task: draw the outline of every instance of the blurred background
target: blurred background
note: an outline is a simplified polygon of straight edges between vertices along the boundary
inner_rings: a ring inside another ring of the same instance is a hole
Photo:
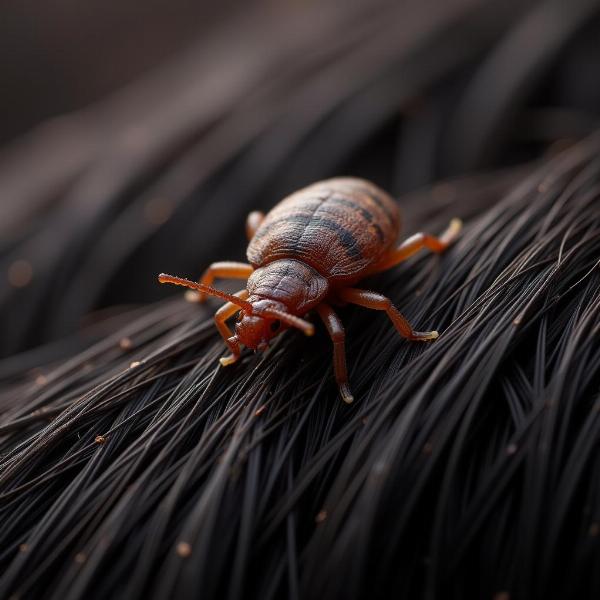
[[[156,273],[164,270],[196,277],[211,260],[244,258],[244,217],[251,209],[267,209],[289,192],[313,181],[340,173],[368,177],[401,199],[410,228],[412,209],[422,210],[428,194],[461,207],[456,188],[446,182],[477,174],[478,189],[490,204],[524,165],[561,150],[594,130],[600,113],[600,17],[596,0],[510,0],[499,2],[476,0],[189,2],[185,0],[87,3],[66,0],[44,3],[23,0],[3,3],[0,9],[0,79],[2,83],[0,134],[0,337],[1,375],[56,355],[49,344],[67,336],[82,347],[101,332],[87,328],[127,306],[164,298],[167,291],[156,284]]]
[[[600,581],[599,249],[600,115],[600,0],[265,0],[252,2],[7,0],[0,8],[0,598],[334,598],[389,597],[500,600],[599,597]],[[461,237],[441,259],[424,252],[406,265],[380,275],[375,289],[390,296],[418,327],[440,329],[442,338],[430,346],[405,343],[382,315],[350,308],[340,311],[347,330],[350,377],[357,401],[349,406],[339,400],[331,372],[330,343],[321,329],[312,340],[289,336],[260,356],[247,352],[236,367],[218,368],[224,346],[210,319],[217,303],[187,304],[179,289],[157,284],[160,271],[197,278],[212,260],[244,260],[246,214],[268,209],[292,191],[320,179],[343,174],[369,178],[398,198],[406,236],[421,228],[438,234],[456,215],[466,221]]]

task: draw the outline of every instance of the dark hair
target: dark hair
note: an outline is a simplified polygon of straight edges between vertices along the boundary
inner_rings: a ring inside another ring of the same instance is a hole
[[[540,74],[535,52],[552,59],[543,42],[526,36],[519,81],[504,82],[501,46],[530,22],[516,8],[498,12],[492,28],[487,8],[476,7],[462,15],[439,13],[443,26],[434,31],[392,2],[369,20],[356,8],[325,19],[322,53],[312,53],[311,29],[302,30],[284,73],[276,57],[265,56],[266,80],[254,75],[252,93],[241,90],[214,103],[221,112],[206,114],[191,101],[185,127],[166,109],[192,85],[193,68],[177,90],[159,86],[173,138],[122,166],[117,139],[76,166],[56,165],[54,185],[40,181],[10,199],[6,214],[18,215],[18,198],[32,213],[1,242],[4,262],[31,261],[34,275],[27,287],[12,287],[0,296],[3,359],[0,368],[0,596],[60,598],[438,598],[594,598],[600,593],[598,500],[600,417],[600,137],[596,134],[559,151],[534,137],[534,124],[510,135],[499,125],[514,126],[515,107],[532,108],[519,93]],[[351,307],[339,311],[346,326],[353,405],[341,402],[331,373],[331,342],[320,329],[312,339],[289,331],[263,356],[245,352],[239,363],[223,370],[217,361],[226,351],[211,318],[217,304],[196,305],[173,290],[171,299],[147,303],[167,291],[154,282],[160,270],[196,274],[212,260],[243,257],[243,214],[254,208],[266,208],[301,184],[342,171],[371,178],[400,195],[402,206],[408,233],[420,230],[438,234],[453,216],[466,220],[459,241],[441,258],[426,253],[364,284],[388,295],[419,329],[439,329],[441,338],[427,345],[403,341],[383,314]],[[64,157],[82,151],[72,135],[39,132],[23,164],[22,178],[41,169],[34,158],[62,140]],[[484,82],[495,81],[506,99],[471,117],[486,121],[464,132],[457,128]],[[419,51],[404,51],[401,32],[421,26]],[[99,113],[90,111],[88,123],[73,120],[80,138]],[[557,23],[567,41],[574,27]],[[314,113],[296,99],[311,98]],[[496,168],[464,175],[489,164]]]

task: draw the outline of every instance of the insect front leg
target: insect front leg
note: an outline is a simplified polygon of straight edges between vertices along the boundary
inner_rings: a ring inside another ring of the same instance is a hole
[[[330,305],[322,303],[317,306],[316,310],[323,322],[333,342],[333,357],[335,378],[338,385],[341,397],[346,403],[350,403],[354,400],[348,384],[345,348],[345,331],[342,322]]]
[[[248,279],[254,270],[250,264],[230,261],[212,263],[206,270],[200,280],[201,284],[210,286],[216,278]],[[198,292],[198,302],[204,302],[208,296],[204,293]]]
[[[372,271],[377,272],[386,270],[409,258],[420,250],[426,248],[436,253],[443,253],[447,248],[457,237],[462,227],[462,221],[459,219],[452,219],[447,229],[438,237],[423,233],[416,233],[390,252]]]
[[[216,326],[228,347],[231,351],[231,355],[219,358],[222,366],[227,366],[235,363],[238,359],[241,353],[239,343],[226,323],[227,320],[240,310],[239,306],[229,301],[219,309],[215,314],[214,318]],[[244,289],[239,291],[234,295],[244,300],[249,296],[248,291]]]
[[[360,289],[352,288],[344,288],[338,292],[339,298],[346,302],[375,310],[385,311],[400,335],[410,340],[425,341],[436,339],[439,335],[437,331],[419,332],[414,330],[408,321],[397,309],[392,303],[390,299],[378,293]]]

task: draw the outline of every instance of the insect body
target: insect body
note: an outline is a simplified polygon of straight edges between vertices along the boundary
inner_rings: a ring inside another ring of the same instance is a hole
[[[424,247],[440,253],[455,239],[461,227],[461,221],[455,218],[440,238],[418,233],[396,247],[400,226],[400,214],[397,206],[388,194],[370,182],[355,178],[336,178],[313,184],[285,198],[266,215],[256,212],[250,214],[247,221],[247,232],[250,242],[247,251],[248,263],[224,262],[213,263],[205,272],[199,283],[163,274],[159,276],[160,282],[186,286],[198,291],[203,301],[208,293],[229,300],[215,315],[216,325],[231,351],[230,355],[220,359],[223,366],[234,363],[240,356],[240,344],[259,351],[266,349],[271,339],[289,327],[299,329],[307,335],[314,334],[314,326],[303,317],[311,311],[315,310],[323,322],[333,342],[334,371],[342,398],[349,403],[353,399],[348,383],[345,355],[345,333],[342,323],[333,309],[334,305],[355,304],[368,308],[385,311],[400,334],[409,340],[431,340],[438,337],[437,331],[417,332],[384,295],[354,287],[357,282],[368,275],[391,268]],[[216,277],[223,278],[248,279],[246,288],[232,295],[210,287]],[[233,335],[225,321],[239,312]]]

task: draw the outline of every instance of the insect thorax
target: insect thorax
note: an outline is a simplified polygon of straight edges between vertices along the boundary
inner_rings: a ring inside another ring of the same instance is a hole
[[[292,259],[282,259],[267,264],[256,269],[248,280],[247,289],[251,297],[267,298],[284,303],[291,314],[303,315],[321,302],[328,293],[328,281],[314,269],[302,262]]]

